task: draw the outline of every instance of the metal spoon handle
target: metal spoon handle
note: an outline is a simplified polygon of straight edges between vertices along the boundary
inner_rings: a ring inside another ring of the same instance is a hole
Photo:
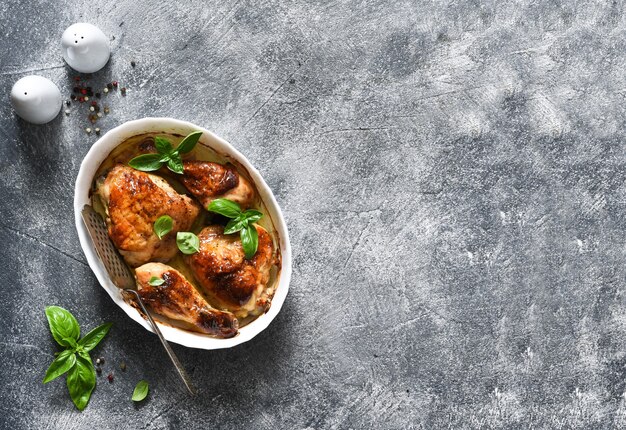
[[[190,394],[194,395],[196,394],[196,390],[193,385],[190,378],[169,344],[164,337],[151,315],[146,308],[142,300],[137,291],[130,289],[123,290],[134,294],[144,313],[147,317],[154,331],[158,337],[175,367],[179,375],[183,381]]]

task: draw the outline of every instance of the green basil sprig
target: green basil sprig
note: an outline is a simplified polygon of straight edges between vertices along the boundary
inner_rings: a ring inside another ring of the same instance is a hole
[[[89,352],[106,336],[113,323],[107,323],[94,328],[80,340],[80,326],[72,314],[65,309],[57,306],[48,306],[45,310],[52,336],[58,344],[66,348],[58,354],[47,370],[43,382],[45,384],[57,378],[67,372],[66,384],[73,402],[78,409],[82,411],[88,403],[92,392],[96,384],[96,373]]]
[[[207,208],[209,211],[217,213],[231,219],[225,226],[224,233],[229,235],[240,231],[240,237],[246,258],[251,259],[257,251],[258,247],[258,233],[253,223],[259,220],[264,215],[257,210],[249,209],[243,212],[237,203],[227,199],[221,198],[212,201]]]
[[[149,281],[149,285],[154,286],[159,286],[165,283],[165,282],[166,281],[161,278],[154,276],[152,276]]]
[[[158,238],[161,239],[168,233],[172,230],[173,226],[173,219],[167,215],[163,215],[156,220],[153,226],[153,229]]]
[[[194,233],[190,232],[177,232],[177,245],[180,251],[186,255],[190,255],[198,252],[200,244],[199,239]]]
[[[144,380],[140,380],[136,385],[133,392],[132,399],[133,401],[138,402],[144,400],[147,396],[149,391],[149,387],[148,382]]]
[[[155,137],[155,145],[157,153],[153,153],[140,155],[130,160],[129,166],[141,171],[154,171],[160,169],[165,162],[167,165],[168,169],[178,174],[183,174],[183,164],[181,155],[192,151],[202,134],[201,130],[191,133],[184,138],[175,149],[169,140],[161,137]]]

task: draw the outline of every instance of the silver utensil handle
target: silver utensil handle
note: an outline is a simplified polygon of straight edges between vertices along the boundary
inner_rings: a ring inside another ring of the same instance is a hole
[[[130,289],[123,290],[125,291],[133,293],[137,299],[144,313],[147,317],[155,333],[158,337],[175,367],[179,375],[183,381],[190,394],[194,395],[196,394],[196,390],[192,383],[190,378],[177,357],[171,347],[162,334],[156,323],[146,308],[142,300],[137,291]]]

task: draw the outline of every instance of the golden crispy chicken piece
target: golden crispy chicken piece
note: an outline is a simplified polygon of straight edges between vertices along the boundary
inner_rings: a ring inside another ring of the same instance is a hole
[[[232,313],[218,310],[211,307],[200,294],[184,277],[181,273],[169,266],[161,263],[147,263],[135,269],[138,283],[138,292],[145,304],[150,307],[153,312],[171,319],[183,321],[191,325],[196,331],[213,335],[222,338],[234,337],[238,331],[238,321]],[[161,285],[153,286],[148,283],[153,276],[164,281]]]
[[[264,312],[268,309],[274,293],[275,286],[268,287],[271,267],[275,264],[276,260],[272,239],[266,230],[260,226],[256,226],[258,234],[258,247],[257,252],[251,260],[246,260],[243,248],[238,234],[224,235],[222,226],[215,225],[204,228],[198,236],[200,240],[200,252],[185,257],[188,264],[194,274],[196,279],[207,295],[218,307],[232,311],[239,319],[251,315],[255,316]]]
[[[184,172],[180,180],[185,187],[196,197],[205,208],[215,199],[220,198],[225,198],[233,201],[245,208],[251,205],[255,197],[255,191],[247,179],[240,175],[234,166],[230,164],[224,165],[212,162],[198,161],[184,161]]]
[[[106,207],[108,232],[113,242],[130,266],[135,267],[150,261],[166,262],[177,254],[176,235],[177,231],[189,231],[200,210],[198,204],[189,197],[179,194],[162,178],[121,165],[117,165],[108,174],[105,180],[99,183],[97,191]],[[169,215],[173,220],[173,230],[160,240],[153,231],[153,223],[163,215]]]

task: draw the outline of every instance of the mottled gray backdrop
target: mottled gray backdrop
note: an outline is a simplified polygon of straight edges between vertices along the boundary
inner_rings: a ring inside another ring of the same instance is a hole
[[[625,150],[626,28],[623,2],[521,1],[252,1],[78,0],[0,1],[0,244],[0,427],[4,429],[114,429],[531,428],[617,428],[626,426],[626,231],[626,154]],[[85,135],[86,113],[76,108],[45,126],[31,126],[16,118],[7,101],[12,83],[32,72],[51,78],[68,95],[74,73],[62,64],[59,43],[64,28],[77,20],[95,23],[112,39],[113,56],[107,68],[92,78],[94,83],[117,79],[129,88],[127,97],[110,95],[111,114],[99,123],[102,130],[144,116],[170,116],[204,125],[237,146],[265,176],[287,218],[295,259],[290,293],[280,315],[262,336],[231,350],[210,352],[174,347],[202,392],[196,399],[187,397],[157,340],[119,310],[98,285],[82,254],[72,220],[73,185],[81,160],[97,137]],[[70,309],[87,329],[108,320],[116,324],[95,354],[106,357],[105,372],[116,369],[113,385],[100,378],[88,408],[81,413],[73,408],[62,379],[45,386],[40,382],[56,348],[48,333],[43,308],[53,303]],[[129,401],[132,389],[141,377],[151,382],[151,396],[140,406]],[[123,359],[129,367],[124,374],[117,367]]]

